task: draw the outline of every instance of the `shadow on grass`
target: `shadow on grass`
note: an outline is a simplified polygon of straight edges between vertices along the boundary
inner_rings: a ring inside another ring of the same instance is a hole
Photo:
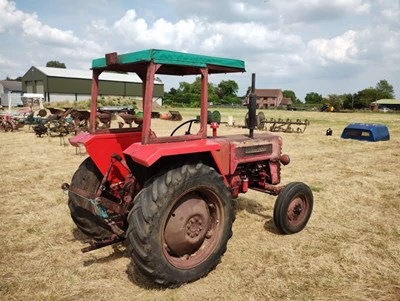
[[[125,243],[124,241],[108,246],[103,247],[106,248],[112,248],[114,252],[104,257],[98,258],[92,258],[84,261],[83,265],[86,266],[90,266],[94,264],[100,264],[109,262],[124,257],[129,257],[128,253],[126,250]],[[91,238],[80,231],[79,229],[75,228],[72,232],[73,236],[73,240],[77,240],[87,245],[85,247],[89,246],[89,245],[92,240]],[[96,250],[94,250],[90,252],[96,252]]]
[[[275,234],[279,235],[280,233],[276,227],[274,223],[273,218],[270,214],[260,213],[266,210],[265,209],[260,203],[250,199],[240,198],[238,198],[235,202],[234,200],[235,213],[237,214],[238,212],[245,211],[251,214],[254,214],[259,216],[267,220],[264,224],[264,229],[274,234]]]
[[[127,272],[129,280],[135,285],[148,290],[154,290],[165,291],[167,288],[154,282],[142,274],[133,261],[131,259],[131,261],[127,267]]]
[[[116,244],[111,246],[113,249],[115,251],[107,256],[99,258],[85,260],[83,264],[85,267],[90,266],[94,264],[101,264],[106,263],[119,259],[123,257],[129,257],[128,253],[125,248],[120,245],[124,243],[118,243]],[[107,247],[110,248],[110,246]]]
[[[77,228],[74,228],[72,232],[74,239],[79,241],[83,243],[88,243],[92,240],[91,239],[90,237],[86,235]]]
[[[275,225],[273,218],[271,218],[265,222],[264,225],[264,229],[270,232],[271,233],[278,235],[282,235],[283,234],[279,232]]]

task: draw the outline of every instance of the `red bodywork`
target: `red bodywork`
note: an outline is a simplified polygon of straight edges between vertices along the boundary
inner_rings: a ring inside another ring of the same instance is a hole
[[[135,166],[141,165],[141,170],[150,168],[162,159],[174,156],[176,162],[176,156],[189,156],[192,160],[196,160],[196,154],[207,155],[211,160],[210,164],[224,177],[225,184],[232,188],[232,196],[236,197],[241,192],[246,192],[249,187],[255,189],[274,194],[278,194],[281,188],[273,186],[280,183],[280,163],[286,164],[290,161],[286,155],[281,157],[282,138],[268,133],[258,134],[253,137],[246,135],[217,136],[217,124],[212,124],[212,137],[207,137],[208,73],[237,72],[237,70],[210,65],[203,68],[188,68],[184,66],[166,66],[169,68],[160,68],[164,65],[149,62],[131,66],[132,70],[127,70],[126,66],[115,64],[115,55],[107,55],[108,67],[93,70],[91,112],[89,133],[81,133],[70,140],[72,145],[84,144],[91,158],[110,183],[122,183],[131,172],[136,178]],[[151,129],[151,118],[153,99],[154,78],[158,71],[166,73],[162,70],[173,70],[173,74],[179,75],[196,74],[201,75],[201,86],[200,129],[196,134],[179,136],[157,137]],[[135,71],[143,82],[143,124],[137,128],[100,130],[96,128],[96,118],[99,76],[104,70],[113,71]],[[114,162],[110,168],[110,158],[115,153],[126,160]]]

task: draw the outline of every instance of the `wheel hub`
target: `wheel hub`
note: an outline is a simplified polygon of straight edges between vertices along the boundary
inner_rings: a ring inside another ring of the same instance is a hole
[[[294,225],[296,225],[302,222],[302,220],[304,217],[306,209],[306,204],[304,200],[300,197],[296,197],[296,198],[292,200],[288,208],[288,218],[290,222]]]
[[[297,204],[294,209],[294,214],[296,215],[300,215],[302,211],[302,208],[300,204]]]
[[[168,218],[164,232],[164,239],[169,253],[173,254],[179,257],[186,255],[190,255],[196,252],[202,244],[206,236],[210,222],[210,213],[207,204],[202,197],[197,194],[192,193],[184,197],[172,211]]]

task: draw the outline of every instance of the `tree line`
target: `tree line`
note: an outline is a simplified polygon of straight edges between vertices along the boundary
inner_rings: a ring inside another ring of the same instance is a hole
[[[201,82],[201,77],[196,77],[193,83],[184,82],[180,82],[178,88],[171,88],[169,92],[165,93],[164,98],[164,104],[174,106],[178,106],[196,107],[200,106]],[[223,80],[217,85],[208,82],[208,102],[217,105],[242,105],[242,100],[237,95],[239,88],[237,83],[233,80]]]
[[[349,93],[341,94],[329,94],[327,98],[316,92],[311,92],[307,93],[304,100],[307,105],[323,105],[327,103],[335,107],[336,110],[345,109],[361,109],[369,107],[370,103],[382,99],[391,99],[395,97],[393,86],[386,80],[380,80],[375,86],[363,89],[353,94]],[[180,82],[178,88],[171,88],[170,91],[165,93],[164,98],[164,104],[174,106],[198,107],[200,105],[201,83],[201,77],[196,77],[193,83],[184,82]],[[223,80],[217,85],[208,82],[208,102],[217,105],[242,105],[242,99],[237,95],[239,88],[238,84],[233,80]],[[291,99],[294,105],[303,103],[296,95],[294,91],[290,90],[283,90],[283,96]],[[65,64],[55,60],[46,62],[46,67],[66,68]],[[21,81],[21,76],[14,79],[7,76],[6,80],[10,80]],[[247,93],[251,90],[249,86]]]
[[[349,93],[345,94],[329,94],[328,98],[324,98],[319,94],[315,92],[311,92],[306,95],[305,99],[305,103],[308,104],[323,105],[321,104],[328,103],[336,108],[336,110],[345,109],[359,109],[368,108],[371,103],[380,99],[391,99],[395,97],[393,85],[389,84],[387,80],[381,80],[373,87],[366,88],[357,92],[353,94]]]

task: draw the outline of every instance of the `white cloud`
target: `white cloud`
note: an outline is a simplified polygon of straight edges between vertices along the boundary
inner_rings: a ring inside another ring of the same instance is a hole
[[[189,51],[198,52],[199,46],[202,51],[208,53],[212,51],[225,52],[235,47],[239,49],[246,49],[251,48],[257,51],[278,51],[282,52],[302,44],[301,37],[291,34],[286,34],[278,30],[271,30],[265,24],[250,22],[236,22],[232,23],[222,22],[207,22],[207,20],[193,19],[184,19],[175,23],[169,22],[162,18],[156,20],[153,24],[149,24],[142,18],[138,18],[137,14],[135,10],[129,10],[123,17],[114,23],[114,27],[119,35],[124,38],[124,44],[130,45],[139,43],[144,46],[169,48],[184,51]]]
[[[2,33],[8,30],[18,29],[20,25],[26,14],[16,9],[16,6],[14,2],[9,2],[5,0],[0,0],[0,33]]]
[[[353,79],[372,77],[388,73],[394,78],[398,77],[400,62],[400,16],[396,1],[384,0],[333,0],[329,1],[315,0],[295,0],[291,1],[269,0],[196,1],[176,0],[136,3],[118,3],[119,10],[111,10],[109,14],[87,13],[95,5],[88,3],[78,9],[79,15],[86,15],[70,27],[72,15],[62,14],[64,1],[56,2],[60,7],[60,23],[54,23],[54,13],[43,11],[43,4],[36,13],[19,10],[13,2],[0,0],[0,32],[3,42],[0,46],[0,69],[10,75],[17,76],[25,72],[24,68],[53,59],[65,62],[69,68],[88,68],[92,59],[113,51],[121,53],[151,48],[158,48],[242,59],[246,62],[247,70],[258,74],[258,82],[261,86],[272,87],[284,86],[287,82],[297,82],[300,90],[313,85],[313,79],[323,77],[336,83],[343,75],[351,74]],[[249,75],[244,74],[245,82],[238,82],[246,89]],[[240,80],[240,75],[228,75]],[[375,79],[371,82],[377,82],[380,78]]]
[[[320,62],[324,65],[331,63],[355,63],[357,60],[357,56],[360,51],[356,44],[356,40],[357,34],[355,31],[351,30],[346,32],[342,35],[331,39],[314,39],[309,42],[308,46],[310,50]]]
[[[27,51],[27,55],[31,52],[40,57],[42,52],[47,52],[50,48],[53,55],[59,55],[63,57],[86,59],[91,58],[95,55],[102,53],[101,48],[96,42],[79,38],[70,30],[62,30],[42,23],[39,19],[36,13],[31,14],[23,12],[17,9],[14,2],[9,2],[4,0],[0,0],[0,32],[13,32],[16,39],[21,39],[22,43],[31,47]]]
[[[144,47],[159,48],[168,48],[184,50],[189,49],[193,39],[196,39],[197,35],[203,31],[203,26],[200,21],[189,19],[185,20],[181,20],[175,23],[169,22],[162,18],[156,20],[153,24],[149,24],[142,18],[138,18],[135,10],[132,9],[127,11],[123,17],[115,22],[113,26],[118,34],[122,37],[124,37],[124,44],[127,45],[137,44],[138,43]]]

